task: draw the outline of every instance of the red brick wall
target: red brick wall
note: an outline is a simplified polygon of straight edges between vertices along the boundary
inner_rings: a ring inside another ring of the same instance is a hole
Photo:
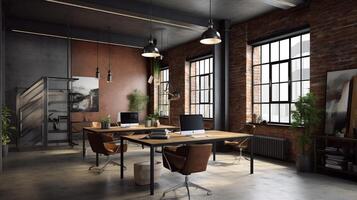
[[[310,26],[311,54],[310,67],[311,65],[311,86],[310,90],[317,96],[317,103],[320,108],[324,110],[325,104],[326,75],[327,71],[344,69],[357,68],[357,48],[356,44],[357,38],[357,1],[353,0],[340,1],[336,0],[312,0],[309,5],[288,10],[285,11],[281,10],[270,13],[241,24],[233,25],[231,30],[230,53],[230,111],[230,130],[237,131],[242,123],[250,118],[245,113],[240,111],[245,109],[251,105],[251,103],[246,95],[251,95],[247,90],[249,82],[240,78],[250,73],[250,64],[251,60],[247,58],[247,53],[251,51],[246,42],[252,41],[272,35],[305,26]],[[290,158],[293,160],[296,154],[296,133],[287,127],[269,126],[259,127],[256,134],[260,134],[288,138],[292,145],[290,152]],[[322,120],[321,127],[317,133],[322,135],[324,121]]]
[[[195,40],[176,47],[170,49],[164,53],[164,57],[163,62],[169,66],[169,77],[170,83],[172,87],[170,90],[171,92],[175,91],[179,91],[181,95],[180,99],[175,101],[171,101],[170,108],[170,118],[171,124],[179,125],[179,116],[182,114],[188,113],[189,109],[189,92],[188,88],[189,74],[189,65],[187,61],[192,58],[212,53],[213,50],[211,46],[201,45],[198,40]],[[206,128],[213,128],[213,121],[208,119],[205,123]],[[161,123],[168,124],[169,119],[161,119]],[[154,93],[151,85],[150,94]],[[151,102],[153,103],[153,99]]]
[[[240,24],[236,24],[231,27],[230,38],[230,66],[229,70],[230,78],[229,85],[230,97],[229,104],[230,131],[238,131],[245,122],[251,120],[251,46],[248,45],[248,41],[252,41],[280,33],[306,26],[310,26],[311,52],[311,58],[310,62],[311,70],[311,91],[317,96],[318,106],[323,110],[325,106],[325,101],[326,75],[327,71],[344,69],[357,68],[357,0],[311,0],[310,4],[298,7],[288,10],[278,10]],[[170,79],[173,86],[182,92],[185,88],[185,60],[189,57],[211,52],[211,47],[202,45],[197,41],[193,41],[168,50],[165,60],[170,65]],[[290,155],[291,160],[294,160],[297,152],[296,143],[296,139],[297,133],[288,127],[276,126],[261,126],[259,125],[256,132],[257,134],[288,138],[291,144]],[[179,114],[183,114],[185,110],[184,97],[180,100],[172,103],[170,109],[170,113],[172,118],[172,122],[177,123]],[[323,128],[324,120],[322,120],[321,127],[318,132],[319,134],[323,133]]]

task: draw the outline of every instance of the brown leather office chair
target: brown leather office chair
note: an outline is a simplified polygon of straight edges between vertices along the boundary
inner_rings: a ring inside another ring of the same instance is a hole
[[[88,134],[88,138],[92,151],[96,153],[96,165],[90,167],[89,170],[94,170],[98,172],[99,173],[103,172],[105,167],[110,163],[115,165],[120,166],[120,164],[112,160],[110,156],[121,152],[121,146],[116,144],[116,143],[112,135],[107,134],[89,133]],[[98,167],[99,163],[99,154],[102,154],[108,157],[108,159],[104,165],[102,166],[104,167]],[[124,152],[128,151],[127,150],[127,144],[124,144]]]
[[[243,138],[245,139],[241,139],[230,141],[225,141],[225,145],[231,146],[234,150],[238,150],[239,152],[239,156],[236,156],[234,162],[233,162],[234,164],[237,160],[238,162],[243,158],[249,161],[249,158],[244,157],[242,153],[244,149],[246,149],[248,148],[249,140],[248,138]],[[255,133],[256,126],[252,124],[245,124],[243,128],[238,131],[241,133],[245,133],[254,135]]]
[[[207,165],[211,152],[212,148],[212,144],[193,144],[191,145],[175,147],[165,147],[163,150],[163,161],[164,167],[168,169],[173,172],[177,172],[185,176],[185,182],[181,184],[175,186],[167,190],[163,193],[163,197],[169,192],[174,191],[182,187],[186,187],[188,194],[190,200],[190,196],[189,187],[194,187],[206,191],[208,196],[212,193],[211,190],[207,189],[203,187],[193,183],[188,180],[188,176],[193,173],[196,173],[206,171]]]

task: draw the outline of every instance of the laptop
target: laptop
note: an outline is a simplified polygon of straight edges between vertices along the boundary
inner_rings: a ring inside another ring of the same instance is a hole
[[[118,117],[118,121],[120,121],[120,126],[123,127],[128,127],[139,126],[139,116],[138,112],[120,112],[120,115],[119,114]],[[120,119],[119,120],[119,115],[120,117]]]
[[[180,130],[181,135],[189,136],[194,135],[205,134],[205,132],[203,122],[203,116],[199,114],[194,114],[196,115],[181,115],[180,118],[180,124],[181,132]]]

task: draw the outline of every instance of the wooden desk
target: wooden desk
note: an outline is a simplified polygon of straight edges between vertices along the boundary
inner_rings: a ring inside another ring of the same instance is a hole
[[[146,127],[143,125],[138,125],[140,126],[127,127],[125,128],[116,126],[108,129],[95,128],[91,127],[84,127],[82,132],[82,143],[83,157],[84,159],[86,155],[85,142],[85,133],[91,132],[93,133],[104,134],[108,134],[112,133],[117,134],[124,134],[130,132],[148,132],[156,130],[161,130],[166,129],[173,130],[178,129],[178,127],[166,125],[161,125],[157,127]]]
[[[252,149],[253,143],[253,135],[242,133],[237,133],[221,131],[212,130],[210,131],[206,131],[205,137],[201,137],[183,136],[176,133],[170,134],[170,139],[144,139],[145,135],[140,135],[122,136],[120,141],[121,143],[121,148],[123,149],[124,140],[127,140],[136,143],[151,147],[150,148],[150,194],[153,195],[154,193],[154,147],[161,147],[171,145],[187,144],[198,143],[213,143],[213,158],[215,161],[215,143],[219,141],[231,140],[238,139],[246,138],[250,138],[250,173],[253,174],[254,172],[254,158]],[[124,154],[122,149],[121,154],[121,165],[120,169],[121,179],[125,178],[124,177]]]

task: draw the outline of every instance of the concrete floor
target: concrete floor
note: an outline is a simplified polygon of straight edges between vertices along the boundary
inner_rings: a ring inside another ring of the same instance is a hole
[[[88,171],[88,167],[95,163],[95,155],[90,153],[86,159],[82,161],[80,148],[27,152],[11,152],[5,163],[5,171],[0,177],[0,200],[22,199],[27,200],[54,200],[58,199],[65,200],[73,199],[80,200],[111,200],[117,199],[124,200],[133,199],[137,200],[160,199],[163,191],[183,181],[184,177],[179,174],[171,173],[163,168],[161,178],[156,186],[155,196],[149,196],[148,186],[135,186],[133,179],[133,163],[148,160],[148,149],[143,150],[137,146],[131,144],[126,155],[126,164],[128,168],[125,172],[125,177],[122,181],[119,176],[119,168],[115,166],[110,166],[99,176]],[[272,162],[264,160],[255,160],[255,175],[249,175],[249,162],[244,160],[239,164],[234,165],[228,164],[233,160],[233,156],[228,154],[218,154],[217,158],[218,162],[210,162],[206,172],[191,175],[191,181],[213,190],[213,195],[207,197],[205,192],[191,188],[192,199],[210,199],[229,200],[233,199],[246,200],[275,200],[279,199],[286,200],[350,200],[357,199],[357,183],[341,179],[317,174],[305,173],[297,174],[291,164]],[[167,195],[165,199],[188,199],[184,189]],[[102,164],[106,157],[101,157]],[[156,159],[161,160],[159,153]]]

